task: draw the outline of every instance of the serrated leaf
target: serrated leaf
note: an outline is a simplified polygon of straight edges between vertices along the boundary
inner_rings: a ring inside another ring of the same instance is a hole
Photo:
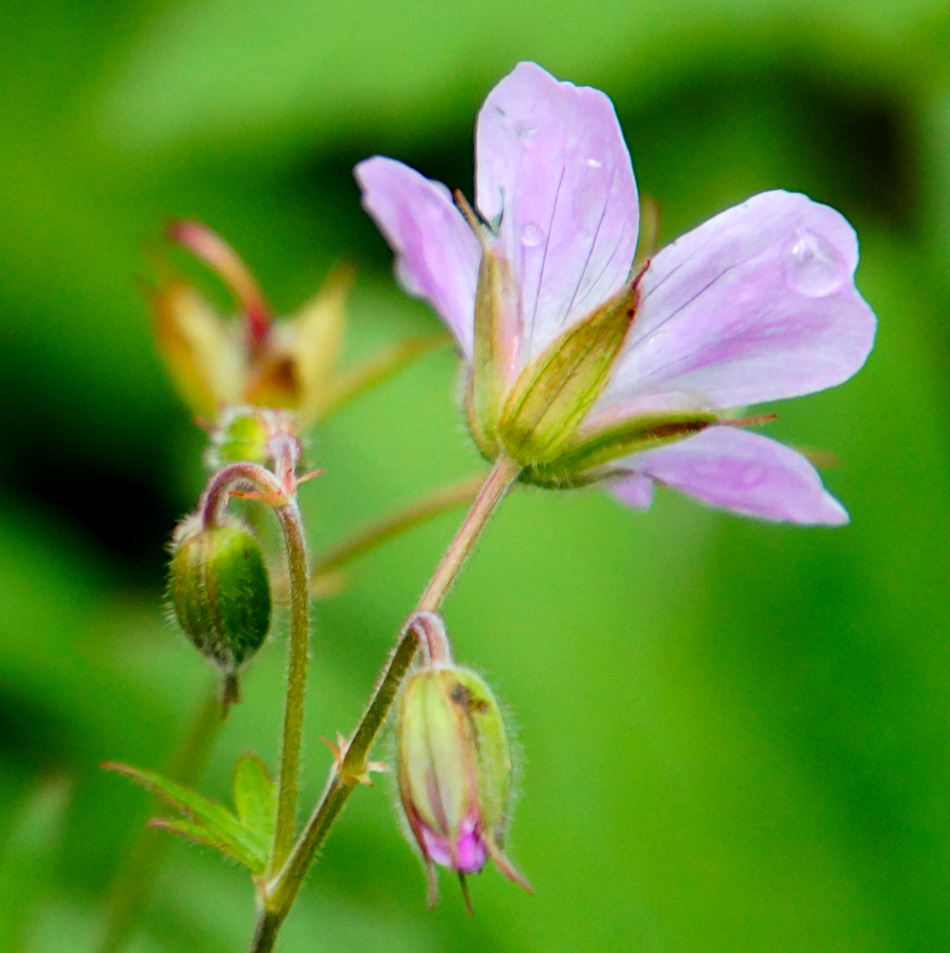
[[[242,852],[241,846],[218,836],[219,832],[204,824],[187,820],[161,817],[148,821],[148,827],[168,831],[196,843],[214,848],[250,869],[252,873],[263,873],[264,867],[259,857]]]
[[[247,830],[257,837],[265,845],[269,845],[273,839],[277,807],[277,789],[262,760],[254,754],[247,754],[239,759],[235,764],[232,778],[233,798],[238,817]]]
[[[113,762],[102,765],[106,769],[123,774],[155,794],[187,816],[202,833],[202,843],[208,843],[233,857],[246,866],[254,873],[263,872],[267,861],[267,848],[264,842],[244,825],[231,811],[219,804],[181,785],[154,772]],[[177,822],[160,820],[159,826],[166,826]],[[188,836],[183,829],[176,829],[177,833]]]

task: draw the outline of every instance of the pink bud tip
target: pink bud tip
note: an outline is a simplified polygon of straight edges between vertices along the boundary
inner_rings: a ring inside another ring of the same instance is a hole
[[[488,847],[479,830],[477,821],[473,818],[462,822],[455,844],[454,857],[451,846],[446,838],[434,832],[424,825],[420,828],[426,856],[439,865],[466,874],[479,873],[484,866],[489,853]]]

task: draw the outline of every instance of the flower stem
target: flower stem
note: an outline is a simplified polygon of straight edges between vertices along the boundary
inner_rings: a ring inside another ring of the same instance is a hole
[[[500,458],[491,470],[470,510],[449,546],[381,673],[372,697],[351,739],[333,768],[321,798],[283,868],[265,887],[264,906],[250,953],[270,953],[274,946],[279,928],[289,912],[315,856],[356,785],[366,778],[368,753],[383,724],[419,644],[419,635],[413,623],[418,612],[436,612],[449,591],[477,540],[518,474],[518,466],[506,458]]]
[[[495,463],[472,506],[447,550],[416,607],[415,612],[437,612],[441,604],[490,517],[501,502],[519,473],[517,464],[505,457],[500,457]]]
[[[482,483],[482,477],[474,477],[442,489],[394,514],[386,516],[362,529],[351,537],[331,547],[315,558],[312,573],[312,579],[315,583],[321,578],[337,572],[356,560],[406,531],[461,505],[471,503],[478,493]]]
[[[284,865],[295,838],[300,755],[309,646],[309,567],[303,526],[293,489],[292,471],[283,465],[280,479],[265,468],[247,461],[226,466],[212,477],[202,499],[201,510],[204,525],[210,527],[221,523],[230,495],[249,488],[252,494],[274,509],[282,532],[287,558],[290,587],[290,647],[274,842],[267,873],[271,876]]]
[[[297,504],[295,498],[276,510],[286,544],[290,585],[290,650],[285,708],[275,836],[269,867],[271,874],[282,867],[290,851],[295,835],[300,751],[304,713],[304,702],[309,652],[310,618],[309,611],[309,572],[305,538]]]

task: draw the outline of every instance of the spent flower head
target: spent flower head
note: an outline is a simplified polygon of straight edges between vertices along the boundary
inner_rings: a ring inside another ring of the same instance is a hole
[[[761,193],[711,219],[665,248],[640,268],[633,268],[639,228],[639,201],[630,159],[611,101],[600,91],[556,80],[536,64],[523,62],[488,95],[477,122],[475,209],[406,165],[378,155],[356,166],[364,204],[396,252],[396,272],[405,289],[432,305],[454,336],[468,367],[466,398],[470,430],[485,457],[510,456],[522,468],[521,480],[555,488],[606,480],[620,500],[639,508],[650,506],[654,483],[668,484],[711,505],[772,520],[833,525],[847,522],[847,512],[823,487],[817,471],[800,453],[741,427],[734,408],[811,393],[839,384],[861,368],[873,344],[876,318],[852,282],[859,254],[854,230],[839,213],[802,195],[778,190]]]
[[[207,226],[189,220],[169,227],[169,237],[213,269],[232,292],[240,312],[240,321],[229,320],[184,279],[176,277],[161,284],[152,297],[156,337],[162,353],[181,394],[198,417],[213,422],[234,408],[253,407],[284,410],[292,414],[296,425],[301,431],[318,417],[333,393],[335,368],[341,347],[345,317],[345,297],[352,280],[349,269],[338,269],[329,276],[320,292],[292,317],[274,322],[268,305],[253,276],[232,248]]]

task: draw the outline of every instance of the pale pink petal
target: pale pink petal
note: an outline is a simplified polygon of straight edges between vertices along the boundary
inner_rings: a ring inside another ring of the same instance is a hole
[[[775,191],[759,194],[689,232],[655,257],[642,281],[642,298],[630,335],[597,411],[624,404],[624,413],[637,413],[641,404],[649,407],[723,409],[815,392],[844,382],[862,366],[873,344],[876,317],[853,285],[853,276],[858,260],[857,238],[851,226],[838,212],[798,194]]]
[[[712,506],[773,521],[815,525],[842,525],[850,520],[846,511],[824,488],[818,472],[804,457],[790,448],[758,434],[731,427],[715,426],[681,441],[628,457],[620,463],[638,478],[647,477],[680,490]],[[617,481],[613,489],[625,503],[629,477]]]
[[[442,184],[425,178],[413,169],[392,159],[376,156],[357,164],[354,173],[363,194],[363,206],[377,224],[396,254],[396,273],[400,282],[409,293],[426,301],[435,309],[453,334],[467,358],[471,358],[473,346],[474,305],[480,256],[479,242],[453,203],[449,190]]]
[[[651,478],[635,473],[630,474],[611,483],[611,491],[623,502],[632,508],[644,510],[651,508],[654,495],[654,485]]]
[[[543,349],[560,330],[593,310],[621,288],[628,277],[636,245],[639,214],[637,192],[629,156],[611,101],[602,91],[558,81],[535,63],[522,63],[493,89],[480,111],[476,135],[477,205],[483,218],[498,228],[498,248],[508,259],[521,290],[522,364]]]

